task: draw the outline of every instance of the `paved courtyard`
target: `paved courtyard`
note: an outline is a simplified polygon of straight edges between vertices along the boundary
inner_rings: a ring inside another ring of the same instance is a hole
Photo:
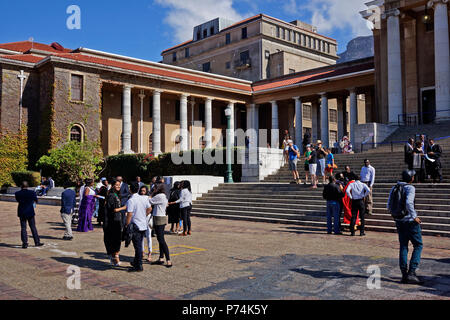
[[[74,242],[61,241],[63,230],[58,207],[37,206],[37,225],[44,247],[34,249],[31,237],[28,250],[21,249],[19,220],[16,215],[17,207],[15,203],[0,202],[0,299],[57,299],[61,300],[84,299],[282,299],[450,299],[450,238],[424,237],[424,246],[421,267],[418,273],[424,281],[423,286],[399,285],[398,248],[396,234],[369,232],[366,238],[328,235],[305,227],[238,221],[193,218],[193,235],[189,237],[166,236],[174,265],[173,269],[145,264],[143,273],[127,273],[127,267],[133,256],[133,246],[121,250],[122,267],[111,269],[104,250],[102,229],[97,227],[94,232],[84,234],[74,233]],[[70,290],[67,286],[67,270],[71,265],[81,269],[81,289]],[[368,289],[369,266],[380,267],[381,280],[379,289]],[[153,237],[155,250],[158,244]]]

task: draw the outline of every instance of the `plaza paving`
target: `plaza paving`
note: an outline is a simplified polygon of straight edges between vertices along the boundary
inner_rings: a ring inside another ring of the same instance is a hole
[[[323,232],[295,226],[240,221],[193,218],[193,235],[188,237],[166,236],[175,263],[173,269],[145,264],[143,273],[131,274],[126,271],[134,253],[132,246],[122,249],[121,255],[123,267],[111,268],[104,249],[102,228],[86,234],[74,233],[74,242],[61,241],[63,230],[58,207],[37,206],[37,225],[44,247],[34,248],[30,236],[30,247],[25,250],[20,248],[20,227],[16,213],[17,207],[15,203],[0,202],[0,299],[170,299],[393,299],[450,299],[450,238],[424,237],[424,245],[421,267],[418,273],[424,281],[423,286],[399,285],[397,234],[369,232],[366,237],[330,236]],[[81,290],[71,290],[67,288],[67,268],[72,265],[81,268]],[[381,288],[369,290],[367,286],[367,267],[377,265],[381,271]],[[153,237],[155,249],[158,242]],[[158,258],[155,251],[153,258]]]

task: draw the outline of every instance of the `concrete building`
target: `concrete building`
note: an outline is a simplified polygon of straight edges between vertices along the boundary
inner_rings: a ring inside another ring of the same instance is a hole
[[[253,81],[276,77],[316,68],[335,64],[337,59],[337,43],[334,39],[318,34],[316,28],[312,26],[297,20],[289,23],[263,14],[255,16],[233,24],[225,19],[218,18],[195,27],[192,40],[177,45],[162,52],[163,63],[201,71],[213,73]]]
[[[360,13],[365,18],[375,23],[374,27],[376,83],[376,100],[378,105],[376,117],[377,122],[395,124],[407,124],[428,123],[450,119],[450,73],[449,34],[449,9],[448,0],[377,0],[366,3],[368,9]]]

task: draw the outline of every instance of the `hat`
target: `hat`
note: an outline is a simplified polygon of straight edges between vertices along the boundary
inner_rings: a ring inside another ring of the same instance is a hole
[[[323,141],[319,140],[318,139],[317,144],[322,144],[322,142]]]
[[[103,177],[99,180],[101,181],[102,181],[102,182],[107,180],[107,178]]]
[[[293,143],[293,140],[289,140],[291,139],[287,140],[288,145],[289,143]]]

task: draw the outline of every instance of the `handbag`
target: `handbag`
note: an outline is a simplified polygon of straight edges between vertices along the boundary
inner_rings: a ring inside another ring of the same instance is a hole
[[[168,217],[166,216],[153,216],[154,219],[153,224],[156,226],[167,225],[168,223]]]

